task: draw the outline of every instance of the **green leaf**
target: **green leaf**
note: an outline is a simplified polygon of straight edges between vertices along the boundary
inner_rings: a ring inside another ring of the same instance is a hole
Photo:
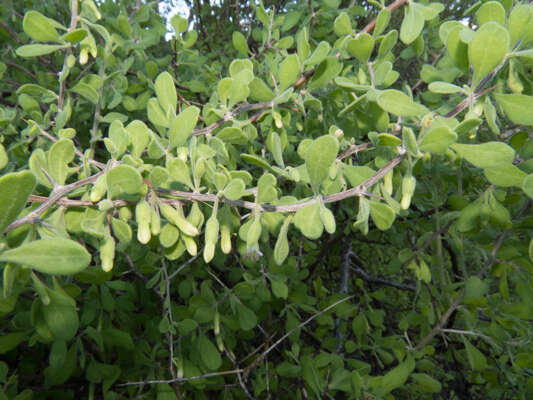
[[[282,150],[282,144],[281,139],[278,133],[273,131],[268,135],[267,142],[267,147],[272,153],[274,159],[277,165],[283,168],[285,167],[283,159]]]
[[[465,91],[460,87],[450,83],[437,81],[438,82],[432,82],[428,85],[428,89],[432,92],[442,94],[450,94],[462,92]]]
[[[321,41],[317,46],[313,52],[304,62],[304,66],[313,66],[318,64],[322,62],[328,55],[331,49],[330,44],[326,41]]]
[[[269,203],[277,199],[276,183],[276,179],[273,174],[268,173],[264,173],[259,179],[257,185],[257,201],[260,202]]]
[[[16,53],[18,56],[27,58],[32,57],[40,56],[50,54],[56,51],[70,47],[66,45],[59,45],[37,44],[30,44],[21,46],[16,49]]]
[[[442,390],[442,385],[440,382],[429,375],[424,373],[412,373],[409,378],[413,379],[417,383],[423,392],[428,393],[440,393]]]
[[[379,140],[379,142],[378,142],[380,146],[393,146],[393,147],[401,145],[402,141],[396,136],[386,133],[382,133],[377,136]]]
[[[79,42],[84,39],[87,35],[87,31],[84,29],[75,29],[71,31],[66,33],[59,38],[59,40],[63,41],[67,41],[74,44]]]
[[[475,15],[476,21],[479,26],[481,26],[490,21],[498,22],[501,26],[505,24],[505,19],[506,15],[504,7],[500,3],[496,1],[490,1],[483,4],[477,11]]]
[[[94,104],[97,104],[99,99],[99,95],[97,91],[91,86],[90,85],[83,82],[78,82],[71,90],[74,92],[79,94],[89,101]]]
[[[173,27],[176,34],[185,32],[187,30],[188,24],[188,20],[178,14],[175,14],[170,20],[171,24]]]
[[[285,299],[287,299],[288,295],[288,286],[283,282],[272,279],[271,282],[272,291],[275,297]]]
[[[31,10],[26,13],[23,20],[23,30],[32,40],[45,42],[48,41],[56,41],[59,39],[59,35],[55,28],[62,26],[55,21],[46,17],[37,11]]]
[[[143,121],[138,120],[134,120],[125,128],[129,135],[132,148],[131,154],[135,157],[139,158],[146,148],[150,139],[149,129]]]
[[[488,284],[480,279],[480,278],[476,276],[472,276],[465,282],[465,298],[472,299],[479,299],[485,295],[489,289]]]
[[[366,64],[373,50],[374,46],[374,39],[370,34],[366,33],[361,33],[358,37],[354,39],[350,39],[347,44],[347,49],[349,53],[357,58],[361,63]]]
[[[311,357],[307,355],[306,356],[302,356],[300,362],[302,369],[301,375],[306,383],[313,392],[315,396],[319,397],[323,391],[325,383],[323,378],[321,378],[320,374]]]
[[[183,184],[188,186],[189,188],[193,188],[194,186],[192,182],[189,167],[182,159],[178,158],[170,158],[172,159],[167,159],[166,166],[169,172],[169,179]]]
[[[246,194],[245,189],[245,184],[243,180],[239,178],[234,178],[228,183],[224,189],[224,196],[230,200],[237,200]]]
[[[169,108],[171,108],[173,113],[176,113],[177,100],[177,96],[173,78],[167,71],[164,71],[156,78],[155,83],[155,92],[158,100],[162,108],[164,113],[168,112]]]
[[[452,144],[451,146],[459,155],[478,168],[488,168],[500,166],[505,166],[513,162],[515,155],[514,149],[502,142],[488,142],[481,144]]]
[[[350,18],[346,12],[341,12],[336,18],[334,22],[334,31],[337,36],[343,36],[352,33],[352,28]]]
[[[284,261],[288,255],[289,251],[289,245],[287,237],[287,233],[289,225],[293,217],[288,216],[290,217],[286,217],[278,235],[274,249],[274,260],[277,265],[282,265]]]
[[[377,100],[379,106],[386,111],[399,116],[418,116],[427,113],[428,111],[423,105],[416,103],[406,94],[400,91],[391,89],[382,92],[378,95]]]
[[[180,232],[174,225],[168,223],[163,226],[159,235],[159,240],[161,244],[164,248],[169,248],[175,244],[179,238]]]
[[[533,199],[533,174],[529,174],[523,181],[522,184],[522,188],[525,193],[531,198]]]
[[[239,323],[242,330],[246,331],[251,330],[256,327],[258,322],[255,313],[250,309],[241,303],[237,303],[236,306]]]
[[[300,76],[300,63],[297,54],[291,54],[284,59],[281,63],[279,68],[280,90],[283,91],[297,81]]]
[[[36,184],[36,178],[30,171],[23,171],[16,173],[12,173],[5,175],[0,178],[0,234],[12,222],[13,222],[23,209],[29,196],[32,192]]]
[[[185,144],[193,131],[197,123],[200,111],[198,107],[194,106],[190,106],[185,109],[177,116],[173,120],[170,125],[169,132],[170,147],[173,148],[185,145]]]
[[[511,45],[514,46],[520,39],[523,45],[529,43],[533,38],[533,7],[528,4],[519,4],[512,8],[509,18],[509,28],[511,40]]]
[[[466,339],[464,335],[461,335],[464,343],[468,361],[473,371],[483,371],[488,368],[486,357],[475,347]]]
[[[461,40],[461,32],[466,29],[465,26],[456,21],[449,21],[450,23],[457,22],[457,24],[454,24],[449,27],[449,31],[443,36],[447,38],[446,45],[447,51],[450,56],[456,65],[463,71],[467,71],[469,66],[468,53],[469,48],[467,44]]]
[[[376,388],[381,395],[385,395],[397,388],[404,385],[415,366],[415,361],[411,356],[407,356],[409,357],[403,362],[383,376],[371,381],[371,387],[377,386]]]
[[[70,275],[80,272],[88,266],[91,260],[91,256],[83,246],[74,241],[58,237],[51,239],[45,239],[33,241],[22,245],[16,248],[7,250],[0,254],[0,261],[12,262],[18,264],[26,265],[42,273]]]
[[[167,127],[169,126],[169,122],[166,114],[161,107],[159,101],[155,98],[150,98],[147,103],[147,112],[148,118],[154,125],[158,126]]]
[[[533,110],[533,97],[520,94],[495,94],[494,96],[499,105],[501,106],[510,120],[516,124],[529,125],[533,125],[533,113],[530,111]]]
[[[62,185],[64,184],[68,175],[68,164],[73,160],[75,155],[73,142],[69,139],[62,139],[54,143],[48,154],[48,172],[56,182],[57,184]]]
[[[301,231],[304,236],[310,239],[318,239],[322,235],[324,227],[320,217],[320,208],[317,202],[306,206],[299,209],[296,213],[294,217],[294,223],[297,228]]]
[[[486,23],[477,30],[472,40],[468,45],[468,57],[470,64],[474,70],[473,84],[474,88],[483,78],[494,70],[505,58],[509,49],[510,43],[510,39],[509,32],[502,26],[495,22],[491,21]]]
[[[18,332],[14,333],[3,334],[0,338],[0,354],[4,354],[18,347],[18,345],[24,341],[28,338],[28,334],[24,332]]]
[[[233,45],[235,48],[241,55],[246,56],[248,55],[249,51],[248,45],[246,39],[243,34],[238,31],[234,31],[232,37],[232,41]]]
[[[245,144],[248,140],[248,138],[241,128],[237,127],[224,127],[216,136],[216,137],[226,143],[237,144]]]
[[[126,200],[135,198],[143,191],[143,184],[142,177],[138,171],[133,167],[128,165],[122,164],[113,168],[107,172],[107,185],[110,197],[113,199],[121,198]]]
[[[408,7],[404,18],[401,25],[400,32],[400,39],[404,44],[409,45],[419,36],[423,29],[425,20],[424,21],[424,16],[420,11],[416,3],[410,3]]]
[[[203,334],[198,337],[198,341],[197,343],[198,347],[198,351],[202,360],[207,368],[212,371],[219,369],[222,364],[222,359],[220,356],[220,354],[214,344]]]
[[[495,185],[503,187],[510,187],[514,186],[521,187],[524,180],[527,174],[512,164],[495,167],[487,168],[484,171],[486,177],[489,182]]]
[[[370,214],[374,223],[379,230],[388,230],[392,225],[395,219],[395,214],[391,207],[386,204],[374,201],[370,201]]]
[[[249,154],[241,154],[241,156],[242,160],[250,164],[252,164],[260,167],[266,169],[270,170],[272,168],[268,162],[261,157],[255,155]]]
[[[275,96],[271,89],[266,84],[262,79],[255,77],[249,84],[250,93],[250,97],[258,101],[268,101],[272,100]]]
[[[376,24],[373,33],[374,37],[376,37],[380,35],[385,29],[388,25],[390,20],[391,12],[388,8],[382,8],[380,12],[379,12],[376,20]]]
[[[361,184],[374,175],[377,172],[366,166],[361,166],[343,165],[343,172],[352,187],[355,187]]]
[[[339,74],[343,67],[343,64],[334,56],[329,56],[323,61],[319,64],[314,73],[309,84],[309,90],[316,90],[326,86]]]
[[[330,135],[324,135],[314,140],[307,151],[305,157],[305,164],[312,185],[318,192],[318,187],[322,181],[323,181],[327,178],[329,169],[331,165],[336,159],[339,147],[337,139]]]
[[[420,149],[425,152],[428,152],[440,154],[445,152],[449,147],[449,146],[457,141],[457,134],[448,127],[446,126],[442,126],[431,130],[425,134],[420,144]]]

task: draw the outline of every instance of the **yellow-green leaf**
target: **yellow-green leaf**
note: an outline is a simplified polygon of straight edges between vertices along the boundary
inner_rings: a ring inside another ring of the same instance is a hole
[[[520,94],[495,94],[496,101],[504,110],[509,119],[516,124],[529,125],[533,125],[533,113],[531,112],[533,109],[533,97]]]
[[[59,35],[56,28],[62,26],[55,21],[34,10],[31,10],[26,13],[23,20],[23,30],[31,39],[44,42],[49,41],[58,41]]]
[[[155,92],[158,100],[165,114],[168,112],[169,106],[175,115],[176,110],[177,102],[177,96],[173,78],[167,71],[163,71],[156,79],[155,84]]]
[[[12,173],[5,175],[0,178],[0,233],[17,217],[24,208],[27,199],[34,189],[36,182],[35,176],[30,171],[24,171],[16,173]]]
[[[374,201],[370,201],[370,215],[374,223],[379,230],[385,230],[389,229],[392,225],[395,219],[395,214],[391,207],[386,204]]]
[[[300,75],[300,63],[297,54],[291,54],[284,59],[281,63],[279,68],[280,90],[284,90],[297,81]]]
[[[82,245],[72,240],[58,237],[51,239],[45,239],[33,241],[22,245],[16,248],[10,249],[0,254],[0,261],[5,261],[28,266],[43,273],[52,274],[63,274],[68,275],[78,273],[88,266],[91,260],[91,256]]]
[[[399,116],[418,116],[426,113],[427,109],[423,105],[416,103],[406,94],[400,91],[391,89],[381,92],[377,98],[378,105],[386,111]]]
[[[471,41],[468,45],[468,57],[470,64],[474,70],[473,86],[476,86],[482,79],[496,68],[504,59],[509,49],[510,41],[510,35],[506,28],[493,21],[489,21],[479,28]]]
[[[462,157],[475,166],[481,168],[488,168],[508,165],[514,160],[515,152],[513,148],[502,142],[489,142],[481,144],[452,144],[451,147]]]
[[[330,135],[324,135],[314,140],[307,151],[305,157],[306,166],[312,186],[318,188],[321,182],[327,178],[329,168],[336,158],[339,146],[337,139]]]
[[[420,144],[420,148],[422,151],[434,153],[444,153],[453,142],[454,144],[457,140],[457,134],[448,127],[446,126],[442,126],[431,130],[425,134]]]

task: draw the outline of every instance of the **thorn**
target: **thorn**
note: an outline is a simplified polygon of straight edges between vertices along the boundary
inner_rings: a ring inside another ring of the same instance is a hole
[[[42,172],[46,177],[52,185],[54,190],[55,191],[60,185],[57,184],[53,178],[43,167],[39,165],[39,167]]]

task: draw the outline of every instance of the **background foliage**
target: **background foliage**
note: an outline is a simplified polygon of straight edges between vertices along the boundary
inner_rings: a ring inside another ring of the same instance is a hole
[[[532,83],[533,5],[523,1],[456,1],[439,4],[426,1],[273,1],[257,2],[185,0],[191,17],[161,17],[176,6],[173,2],[113,1],[1,1],[0,6],[0,129],[0,263],[3,275],[0,302],[0,395],[2,399],[146,398],[169,399],[341,398],[358,399],[464,398],[529,399],[533,394],[531,198],[533,194]]]

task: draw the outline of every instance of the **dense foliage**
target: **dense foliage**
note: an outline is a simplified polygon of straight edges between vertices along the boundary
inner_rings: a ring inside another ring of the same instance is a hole
[[[172,7],[173,2],[68,0],[42,2],[3,0],[0,4],[0,266],[3,278],[0,299],[0,399],[156,398],[161,399],[427,399],[525,399],[533,397],[533,219],[531,203],[533,196],[533,4],[513,0],[437,3],[426,0],[366,1],[188,1],[190,20],[175,15],[167,22],[158,12]]]

